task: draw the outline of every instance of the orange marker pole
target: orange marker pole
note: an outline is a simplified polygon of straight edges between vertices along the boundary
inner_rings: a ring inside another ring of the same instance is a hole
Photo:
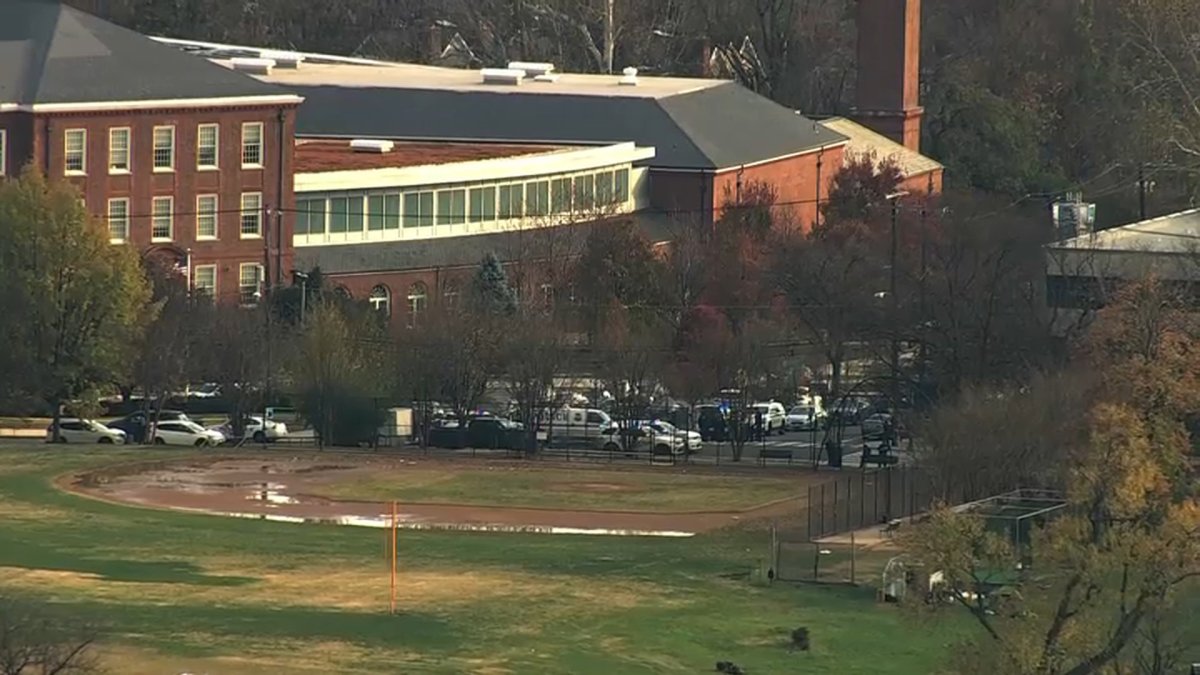
[[[393,616],[396,611],[396,592],[397,570],[397,504],[394,500],[392,503],[391,526],[391,549],[390,572],[390,612]]]

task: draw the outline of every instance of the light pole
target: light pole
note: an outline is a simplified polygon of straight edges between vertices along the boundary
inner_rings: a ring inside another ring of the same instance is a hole
[[[906,190],[887,195],[887,200],[891,202],[890,255],[890,268],[889,291],[891,310],[889,333],[890,338],[891,380],[890,394],[891,402],[891,413],[894,421],[898,411],[899,397],[899,342],[896,328],[899,317],[899,307],[897,291],[898,225],[900,210],[900,200],[909,194]]]
[[[301,282],[301,288],[302,292],[300,304],[300,320],[301,324],[304,324],[306,315],[307,285],[310,277],[308,273],[297,271],[293,271],[293,277]]]

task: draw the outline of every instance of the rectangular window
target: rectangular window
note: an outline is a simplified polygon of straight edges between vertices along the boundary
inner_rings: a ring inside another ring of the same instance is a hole
[[[400,228],[400,213],[401,195],[398,193],[392,193],[384,196],[384,221],[385,229],[390,229],[395,230]]]
[[[111,243],[121,243],[127,240],[129,231],[129,198],[115,198],[108,200],[107,215]]]
[[[615,190],[617,202],[622,204],[628,201],[630,197],[630,189],[629,185],[630,173],[629,169],[620,169],[615,172]]]
[[[595,174],[596,203],[600,206],[608,206],[615,203],[614,179],[614,175],[612,171],[606,171]]]
[[[249,122],[242,125],[242,162],[243,168],[261,167],[263,155],[263,122]]]
[[[169,196],[153,197],[152,202],[152,242],[170,241],[173,236],[173,198]]]
[[[197,168],[203,170],[213,170],[218,168],[219,156],[218,150],[219,136],[219,125],[214,123],[198,124],[197,133]]]
[[[348,219],[348,199],[344,197],[337,197],[329,199],[330,209],[330,214],[329,233],[344,233],[347,231]]]
[[[359,232],[363,231],[364,223],[364,199],[361,197],[348,198],[348,218],[347,231],[352,232]]]
[[[451,190],[442,190],[437,192],[437,224],[442,225],[466,223],[466,189],[453,189]]]
[[[403,227],[427,227],[433,225],[434,192],[430,192],[408,193],[404,194]]]
[[[524,188],[524,184],[514,184],[499,187],[499,217],[503,219],[508,218],[519,218],[524,215],[523,204]]]
[[[486,187],[484,188],[471,188],[470,193],[470,205],[469,218],[470,222],[483,222],[494,221],[496,216],[496,187]]]
[[[574,207],[576,211],[587,211],[593,209],[595,204],[594,194],[595,180],[592,174],[579,176],[574,179]]]
[[[325,199],[302,199],[297,201],[297,216],[295,230],[295,235],[305,235],[314,234],[323,235],[325,231]]]
[[[549,181],[542,181],[530,182],[526,184],[526,214],[532,216],[544,216],[549,214]]]
[[[6,165],[7,131],[3,129],[0,129],[0,176],[6,175]]]
[[[241,197],[240,234],[244,238],[262,237],[262,193],[254,193],[242,193]]]
[[[217,195],[198,195],[196,206],[196,233],[197,239],[216,239],[218,235],[217,228],[217,221],[218,199]]]
[[[257,263],[244,263],[239,265],[239,293],[241,305],[252,305],[257,303],[261,291],[260,287],[262,276],[262,266]]]
[[[86,139],[87,133],[85,129],[67,129],[64,135],[65,159],[65,174],[86,174]]]
[[[108,169],[110,174],[128,173],[130,169],[130,139],[131,131],[129,127],[123,128],[113,128],[109,130]]]
[[[158,171],[171,171],[174,167],[175,126],[156,126],[153,130],[153,170]]]
[[[192,287],[194,294],[202,294],[210,299],[216,299],[216,276],[217,272],[216,265],[198,265],[193,268]]]
[[[367,197],[367,220],[368,230],[375,231],[382,231],[384,228],[384,195],[372,195]]]
[[[555,214],[569,213],[571,209],[571,203],[572,181],[570,178],[553,179],[551,188],[551,212]]]

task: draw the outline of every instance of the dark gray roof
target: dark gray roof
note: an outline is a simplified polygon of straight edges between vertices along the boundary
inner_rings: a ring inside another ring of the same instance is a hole
[[[579,252],[584,241],[593,228],[613,225],[614,220],[590,223],[466,236],[400,241],[334,245],[295,248],[295,268],[300,269],[319,267],[323,273],[336,274],[422,270],[440,268],[459,268],[477,265],[489,251],[505,262],[515,261],[525,257],[538,257],[539,251],[559,257]],[[652,244],[671,240],[674,225],[667,218],[656,215],[635,214],[632,221]]]
[[[279,87],[231,70],[64,5],[57,0],[0,0],[0,103],[32,104],[102,102],[274,95],[290,93]]]
[[[789,155],[844,141],[844,137],[733,82],[661,98],[474,91],[380,87],[344,87],[324,85],[292,85],[307,100],[298,112],[298,135],[583,143],[634,142],[657,149],[651,167],[679,169],[727,169]]]

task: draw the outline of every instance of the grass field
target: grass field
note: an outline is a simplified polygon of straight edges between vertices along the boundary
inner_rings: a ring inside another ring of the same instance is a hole
[[[104,650],[110,672],[136,675],[187,672],[232,674],[311,673],[644,674],[712,672],[714,662],[729,658],[753,673],[933,674],[967,623],[914,626],[910,617],[874,603],[871,588],[778,585],[753,587],[745,576],[764,551],[764,532],[747,527],[686,539],[407,532],[401,536],[400,615],[389,617],[384,532],[360,528],[284,524],[165,512],[109,504],[58,491],[50,481],[65,472],[135,457],[140,451],[0,446],[0,592],[27,592],[107,627]],[[786,649],[788,631],[802,624],[812,630],[813,652],[792,654]]]
[[[482,468],[417,466],[373,472],[369,475],[345,479],[319,489],[320,494],[327,497],[379,501],[399,500],[408,503],[443,503],[548,508],[661,512],[742,510],[776,500],[805,494],[803,484],[795,477],[736,476],[671,472],[544,469],[530,469],[496,466]]]

